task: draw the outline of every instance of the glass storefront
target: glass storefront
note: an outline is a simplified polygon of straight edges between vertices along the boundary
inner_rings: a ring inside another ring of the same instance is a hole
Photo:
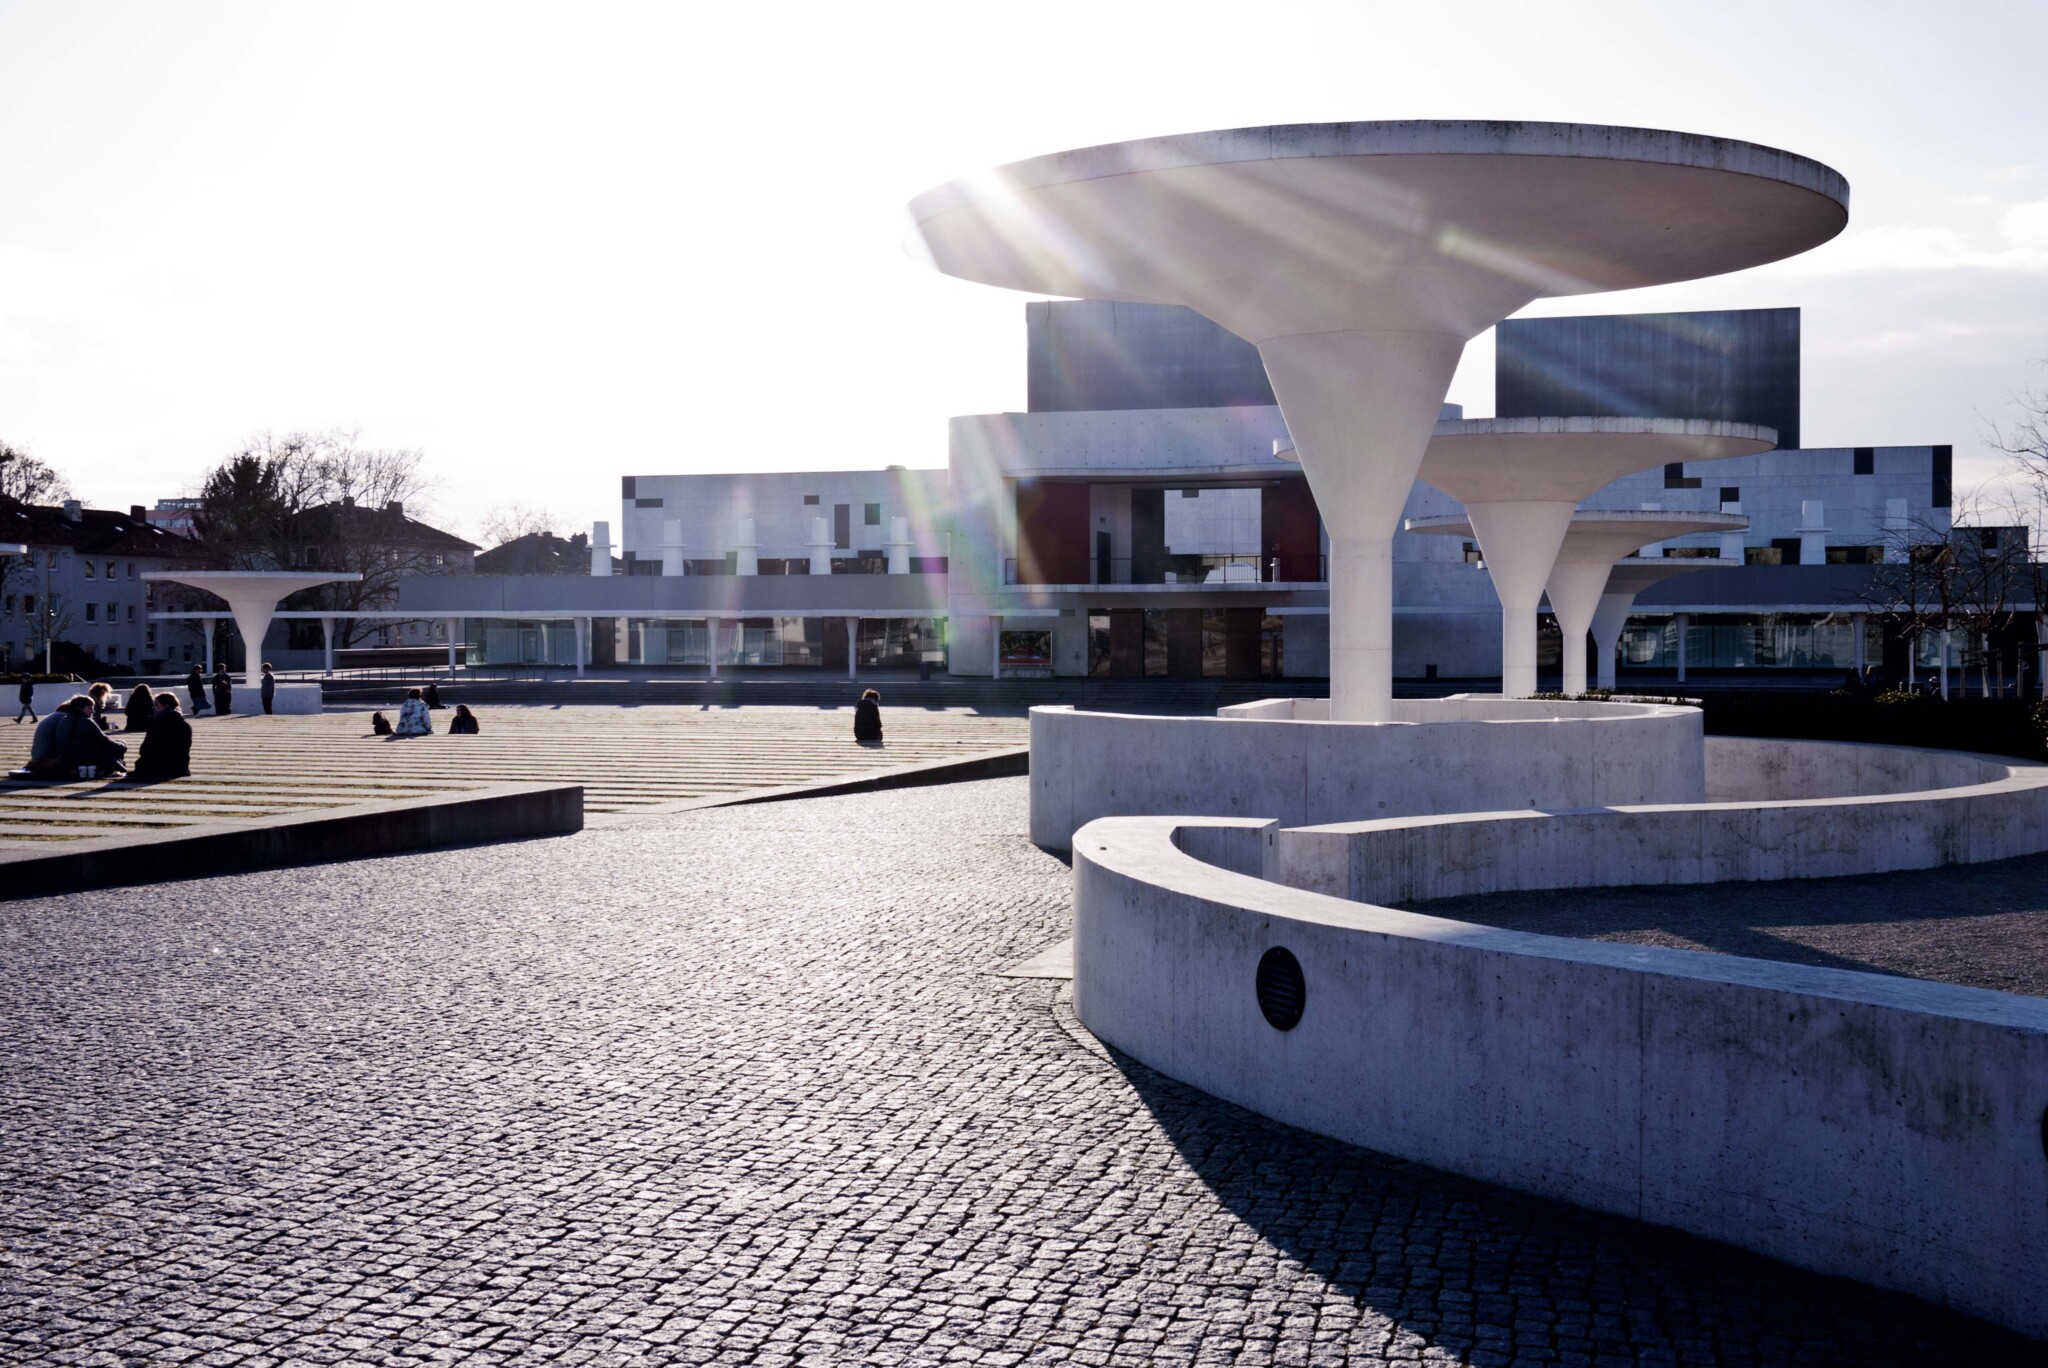
[[[1686,642],[1688,668],[1848,669],[1856,663],[1855,625],[1848,614],[1821,616],[1774,615],[1756,618],[1696,615],[1690,619]],[[1621,664],[1631,668],[1675,669],[1677,664],[1677,629],[1675,621],[1632,623],[1622,631]],[[1873,616],[1863,623],[1867,664],[1884,659],[1883,624]]]
[[[577,638],[574,620],[521,620],[470,618],[465,620],[466,660],[473,665],[504,665],[537,664],[574,666],[577,658]]]
[[[718,619],[718,665],[738,667],[821,668],[845,663],[844,618],[774,616]],[[859,619],[855,646],[857,666],[867,668],[916,668],[927,652],[944,652],[943,619],[925,618]],[[627,663],[651,665],[708,665],[711,635],[703,618],[635,618],[627,623],[625,647]]]

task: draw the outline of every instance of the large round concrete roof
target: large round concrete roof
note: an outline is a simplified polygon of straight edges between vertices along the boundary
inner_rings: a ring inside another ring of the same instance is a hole
[[[1577,502],[1622,477],[1672,463],[1756,454],[1778,445],[1775,429],[1731,422],[1634,417],[1574,417],[1566,418],[1494,418],[1438,422],[1418,473],[1421,479],[1463,503],[1525,501]]]
[[[926,191],[910,205],[919,237],[939,270],[967,279],[1049,295],[1190,305],[1251,341],[1309,331],[1421,325],[1469,337],[1532,298],[1648,286],[1744,269],[1808,250],[1839,233],[1847,221],[1848,184],[1840,174],[1813,160],[1751,143],[1667,131],[1579,124],[1416,120],[1242,128],[1119,143],[1032,158]]]

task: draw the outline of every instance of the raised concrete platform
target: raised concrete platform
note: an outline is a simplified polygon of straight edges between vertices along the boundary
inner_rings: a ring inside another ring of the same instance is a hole
[[[1526,934],[1407,913],[1313,888],[1380,897],[1608,883],[1834,875],[1991,860],[2048,849],[2048,765],[1897,748],[1739,741],[1709,760],[1710,784],[1758,789],[1754,799],[1592,811],[1465,813],[1293,831],[1259,820],[1128,816],[1089,823],[1074,836],[1076,1011],[1100,1038],[1166,1074],[1281,1121],[1421,1163],[1748,1247],[1802,1266],[1906,1291],[2041,1337],[2048,1329],[2048,1001],[1890,976]]]
[[[195,878],[424,849],[576,832],[583,827],[583,791],[575,785],[498,784],[432,795],[248,820],[141,829],[56,844],[0,845],[0,899],[28,898],[87,889]]]
[[[1706,797],[1700,711],[1674,704],[1503,699],[1494,695],[1459,695],[1444,699],[1393,701],[1391,722],[1329,722],[1327,699],[1277,699],[1221,709],[1217,717],[1153,717],[1045,707],[1031,709],[1032,840],[1045,849],[1067,849],[1078,828],[1102,816],[1163,814],[1275,818],[1290,826],[1514,807],[1581,808],[1633,803],[1697,802]]]

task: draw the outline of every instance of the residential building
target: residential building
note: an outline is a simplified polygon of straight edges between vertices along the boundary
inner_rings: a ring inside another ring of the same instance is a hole
[[[140,505],[123,512],[87,508],[74,499],[58,505],[0,505],[0,543],[25,543],[29,556],[0,558],[0,670],[42,669],[48,642],[53,665],[83,672],[91,668],[110,673],[158,673],[203,657],[203,638],[197,623],[153,621],[150,613],[198,606],[196,595],[141,578],[145,572],[179,569],[201,557],[195,542],[152,524]]]

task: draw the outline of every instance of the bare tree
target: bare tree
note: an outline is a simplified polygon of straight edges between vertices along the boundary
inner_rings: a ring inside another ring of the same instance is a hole
[[[555,535],[565,520],[553,511],[540,506],[513,502],[495,505],[485,513],[481,534],[487,546],[497,547],[530,535]]]
[[[1992,426],[1988,443],[2007,457],[2013,522],[2028,529],[2031,547],[2014,569],[2020,593],[2033,608],[2036,649],[2036,683],[2041,696],[2048,700],[2048,562],[2042,559],[2044,545],[2048,547],[2048,391],[2032,387],[2013,394],[2012,402],[2020,414],[2008,427]]]
[[[65,479],[51,467],[22,449],[0,440],[0,542],[18,542],[26,539],[27,509],[36,505],[68,498],[71,492]],[[0,592],[4,592],[12,578],[18,581],[27,577],[29,566],[15,557],[0,555]]]

